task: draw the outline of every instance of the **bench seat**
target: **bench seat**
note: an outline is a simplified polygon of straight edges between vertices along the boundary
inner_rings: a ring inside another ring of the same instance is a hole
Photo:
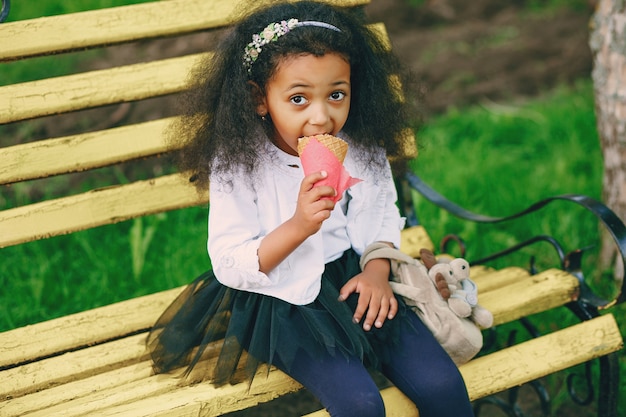
[[[183,288],[176,288],[5,332],[0,335],[0,415],[49,416],[59,412],[66,416],[88,415],[97,410],[98,415],[134,416],[151,415],[185,416],[199,414],[211,416],[248,407],[300,389],[300,385],[278,370],[261,370],[248,393],[247,382],[217,389],[206,383],[180,387],[178,378],[167,375],[153,375],[144,345],[147,330]],[[480,398],[615,351],[621,349],[623,342],[613,315],[608,314],[478,358],[460,367],[472,399]],[[495,326],[566,304],[578,296],[578,280],[568,273],[558,270],[548,270],[534,276],[520,268],[513,267],[499,270],[479,266],[473,268],[471,275],[479,287],[481,304],[493,312]],[[383,389],[383,395],[390,404],[390,415],[407,416],[406,410],[416,408],[393,387]],[[404,238],[419,241],[429,240],[420,226],[404,230]],[[212,361],[216,346],[209,350],[203,361]],[[328,415],[321,412],[311,416]]]

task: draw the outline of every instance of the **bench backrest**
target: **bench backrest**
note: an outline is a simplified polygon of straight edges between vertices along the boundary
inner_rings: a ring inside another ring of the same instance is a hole
[[[69,136],[48,138],[0,148],[0,186],[61,175],[87,171],[166,154],[176,149],[166,147],[163,132],[174,116],[166,111],[156,117],[152,114],[130,123],[118,122],[116,113],[122,112],[128,104],[177,94],[191,87],[187,82],[188,71],[197,59],[210,51],[170,57],[144,63],[138,55],[137,61],[122,65],[0,87],[0,124],[10,124],[6,129],[36,118],[47,118],[88,109],[101,108],[97,113],[85,112],[86,126],[96,126]],[[196,32],[213,32],[229,25],[238,3],[231,0],[172,0],[164,2],[155,2],[0,24],[0,63],[45,55],[65,53],[150,39],[185,35]],[[208,203],[208,194],[198,194],[184,173],[175,172],[169,163],[165,170],[166,175],[149,176],[127,183],[113,179],[110,184],[75,195],[60,196],[17,207],[10,207],[0,212],[0,248],[113,223],[141,216]],[[326,0],[342,7],[363,8],[370,0]],[[114,128],[97,129],[98,120],[113,120]],[[386,36],[383,25],[376,25],[382,36]],[[168,102],[161,107],[171,107]]]

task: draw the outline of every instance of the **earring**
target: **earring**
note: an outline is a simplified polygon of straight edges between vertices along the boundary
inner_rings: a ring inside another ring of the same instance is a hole
[[[260,115],[262,121],[265,122],[266,120],[267,113],[263,114],[259,114],[259,117]]]

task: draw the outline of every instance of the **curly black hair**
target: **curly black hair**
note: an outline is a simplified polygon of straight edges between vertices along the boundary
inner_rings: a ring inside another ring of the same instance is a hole
[[[305,54],[317,56],[334,53],[346,58],[351,67],[351,107],[343,131],[349,136],[358,158],[369,165],[382,166],[385,156],[379,151],[382,147],[388,155],[398,155],[401,151],[403,132],[408,126],[407,111],[397,79],[401,69],[398,61],[378,35],[366,26],[362,14],[353,13],[321,3],[309,1],[273,4],[254,11],[242,20],[219,44],[213,56],[202,61],[192,71],[190,81],[192,87],[183,98],[182,118],[169,129],[169,141],[184,142],[179,161],[181,170],[192,171],[196,187],[205,190],[211,173],[226,173],[236,169],[252,175],[260,159],[259,137],[272,130],[271,120],[263,121],[256,113],[257,102],[253,90],[255,83],[263,93],[277,66],[284,57]],[[249,71],[244,62],[244,51],[254,34],[260,33],[268,24],[292,18],[302,21],[320,21],[339,28],[340,32],[316,26],[303,26],[295,28],[277,40],[265,45]]]

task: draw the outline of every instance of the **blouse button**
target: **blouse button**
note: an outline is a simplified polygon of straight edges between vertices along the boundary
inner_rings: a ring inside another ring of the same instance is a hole
[[[222,257],[221,262],[222,267],[228,268],[232,268],[234,266],[235,262],[233,257],[229,256],[224,256],[226,257]]]

